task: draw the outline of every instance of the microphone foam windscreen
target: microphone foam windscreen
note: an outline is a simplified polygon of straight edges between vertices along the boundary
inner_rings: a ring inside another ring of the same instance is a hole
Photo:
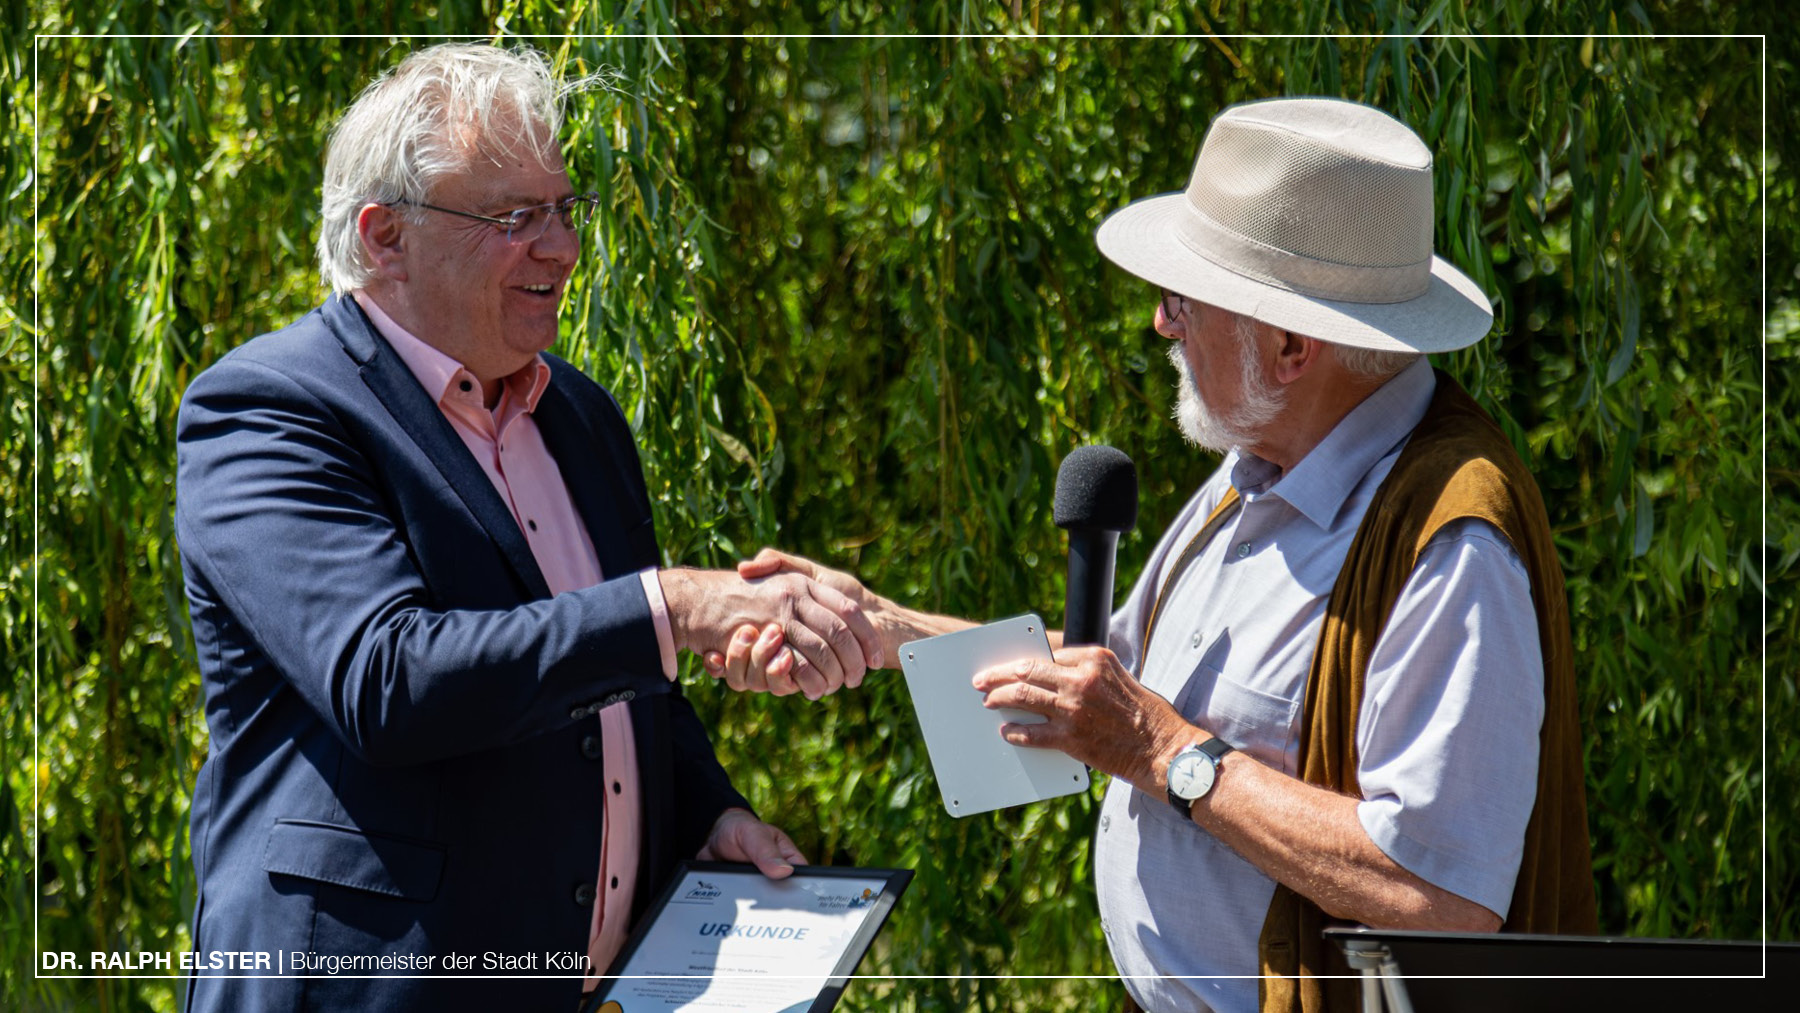
[[[1138,501],[1138,484],[1133,461],[1124,453],[1106,444],[1078,447],[1064,459],[1059,468],[1055,489],[1053,514],[1056,525],[1063,528],[1081,528],[1123,532],[1135,527]]]

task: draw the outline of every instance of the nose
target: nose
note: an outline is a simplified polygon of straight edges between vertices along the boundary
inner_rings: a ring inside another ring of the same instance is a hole
[[[546,229],[530,246],[530,253],[535,258],[571,265],[578,259],[580,254],[581,234],[579,230],[565,223],[559,215],[551,215]]]

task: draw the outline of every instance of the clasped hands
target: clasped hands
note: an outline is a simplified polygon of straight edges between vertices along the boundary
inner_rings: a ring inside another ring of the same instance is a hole
[[[990,709],[1019,709],[1046,717],[1042,724],[1005,723],[999,730],[1003,738],[1016,745],[1057,749],[1161,798],[1168,760],[1183,747],[1210,736],[1185,720],[1167,700],[1140,684],[1106,647],[1080,646],[1058,648],[1052,659],[1001,665],[977,673],[972,682]],[[865,647],[866,668],[874,669],[899,656],[900,643],[971,624],[915,613],[867,590],[855,577],[777,550],[764,549],[755,558],[738,563],[738,575],[747,581],[797,577],[808,581],[821,600],[849,606],[839,613]],[[809,671],[815,666],[804,644],[789,645],[780,623],[744,623],[733,631],[725,651],[709,650],[703,657],[708,672],[735,690],[764,691],[781,696],[798,691],[815,700],[843,685],[853,688],[860,684],[863,670],[822,688]]]
[[[728,637],[692,646],[695,650],[725,642],[725,650],[707,649],[703,656],[707,671],[736,691],[765,692],[781,697],[798,691],[813,701],[842,687],[857,688],[868,670],[885,667],[896,654],[877,624],[892,604],[869,592],[856,578],[801,557],[766,548],[754,558],[738,563],[737,576],[750,588],[787,581],[786,588],[806,590],[794,615],[801,623],[743,620],[726,627]]]
[[[882,642],[857,598],[797,567],[783,571],[779,561],[757,566],[746,560],[738,573],[685,569],[662,570],[659,575],[677,650],[709,652],[709,657],[725,657],[715,649],[722,643],[742,661],[728,683],[735,690],[767,691],[780,696],[800,692],[814,701],[844,686],[857,687],[868,669],[881,667],[887,662]],[[751,676],[748,661],[752,656],[766,662]]]

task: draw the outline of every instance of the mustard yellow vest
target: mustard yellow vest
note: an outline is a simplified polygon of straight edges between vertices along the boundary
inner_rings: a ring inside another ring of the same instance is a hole
[[[1445,523],[1474,517],[1495,525],[1508,539],[1529,572],[1544,664],[1545,702],[1535,804],[1526,830],[1523,859],[1502,931],[1593,935],[1597,930],[1570,628],[1563,580],[1540,491],[1504,435],[1454,380],[1439,371],[1433,401],[1365,513],[1330,596],[1305,695],[1298,769],[1306,782],[1358,797],[1356,730],[1366,671],[1373,648],[1422,549]],[[1278,884],[1260,936],[1261,1010],[1287,1013],[1357,1010],[1357,986],[1340,954],[1320,937],[1328,921],[1319,907],[1287,887]],[[1329,982],[1316,975],[1345,975]]]

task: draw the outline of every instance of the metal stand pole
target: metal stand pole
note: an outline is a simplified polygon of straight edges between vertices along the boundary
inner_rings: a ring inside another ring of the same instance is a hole
[[[1385,1000],[1386,1013],[1414,1013],[1397,963],[1388,949],[1377,941],[1349,940],[1344,943],[1345,956],[1349,965],[1361,974],[1362,1006],[1364,1013],[1383,1013]]]
[[[1399,966],[1392,956],[1384,952],[1379,971],[1381,986],[1386,998],[1390,1013],[1413,1013],[1409,998]]]

